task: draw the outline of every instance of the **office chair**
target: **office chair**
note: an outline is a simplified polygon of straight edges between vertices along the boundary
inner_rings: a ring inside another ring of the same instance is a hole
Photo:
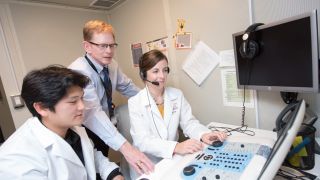
[[[130,132],[130,119],[128,109],[128,104],[122,104],[124,105],[117,106],[115,110],[115,115],[117,119],[117,127],[118,131],[127,139],[128,143],[129,141],[132,145],[132,138]],[[130,174],[129,165],[123,155],[121,155],[120,164],[120,169],[125,179],[130,179]]]

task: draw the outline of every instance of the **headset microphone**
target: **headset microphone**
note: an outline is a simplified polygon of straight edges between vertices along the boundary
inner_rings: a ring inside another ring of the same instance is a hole
[[[146,79],[143,79],[148,82],[149,82],[154,85],[159,86],[160,85],[159,82],[155,81],[150,81]]]

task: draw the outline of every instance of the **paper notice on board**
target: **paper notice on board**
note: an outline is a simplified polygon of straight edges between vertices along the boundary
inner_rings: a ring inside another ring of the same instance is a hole
[[[219,63],[219,56],[209,47],[204,43],[201,41],[197,43],[195,47],[192,51],[188,56],[182,68],[193,80],[196,84],[200,86],[205,79],[207,78],[210,73]]]
[[[235,66],[235,62],[234,51],[232,48],[231,50],[227,50],[221,51],[219,53],[220,58],[220,62],[219,67],[233,67]]]
[[[221,69],[221,74],[222,90],[222,94],[224,106],[242,107],[244,98],[243,93],[244,93],[243,89],[238,89],[237,86],[236,77],[236,73],[234,68],[229,68],[231,69]],[[253,91],[251,90],[245,90],[245,106],[249,108],[254,108]]]

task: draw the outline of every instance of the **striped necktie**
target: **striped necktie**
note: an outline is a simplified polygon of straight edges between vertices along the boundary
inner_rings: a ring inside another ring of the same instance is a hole
[[[103,80],[105,85],[105,89],[107,97],[108,108],[109,112],[109,116],[111,117],[115,114],[114,113],[112,102],[112,86],[111,81],[109,77],[109,73],[108,68],[104,67],[102,71],[102,72],[104,76]]]

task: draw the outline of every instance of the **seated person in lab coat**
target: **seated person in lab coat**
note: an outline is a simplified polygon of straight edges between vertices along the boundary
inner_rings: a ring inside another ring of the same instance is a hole
[[[96,180],[96,173],[100,173],[102,179],[124,180],[116,163],[109,162],[108,158],[104,157],[101,152],[94,149],[90,140],[87,135],[85,130],[81,125],[83,121],[84,104],[83,101],[83,88],[88,84],[89,80],[86,76],[61,66],[51,66],[38,70],[34,70],[27,74],[23,81],[22,90],[21,95],[33,117],[29,118],[25,123],[0,146],[0,179],[27,179],[78,180]]]
[[[201,141],[208,144],[218,140],[222,141],[226,138],[226,134],[222,132],[213,132],[200,123],[192,114],[191,107],[180,90],[172,87],[166,87],[167,77],[169,73],[168,60],[166,56],[159,50],[152,50],[142,55],[139,62],[140,76],[145,84],[145,88],[139,92],[136,96],[130,98],[128,102],[131,128],[130,132],[132,136],[134,146],[138,147],[140,151],[144,152],[155,164],[163,158],[171,158],[175,154],[179,154],[181,155],[193,153],[203,149],[203,145]],[[180,126],[184,134],[191,138],[181,142],[177,142],[178,138],[178,127]],[[132,168],[130,172],[133,179],[136,175]]]

